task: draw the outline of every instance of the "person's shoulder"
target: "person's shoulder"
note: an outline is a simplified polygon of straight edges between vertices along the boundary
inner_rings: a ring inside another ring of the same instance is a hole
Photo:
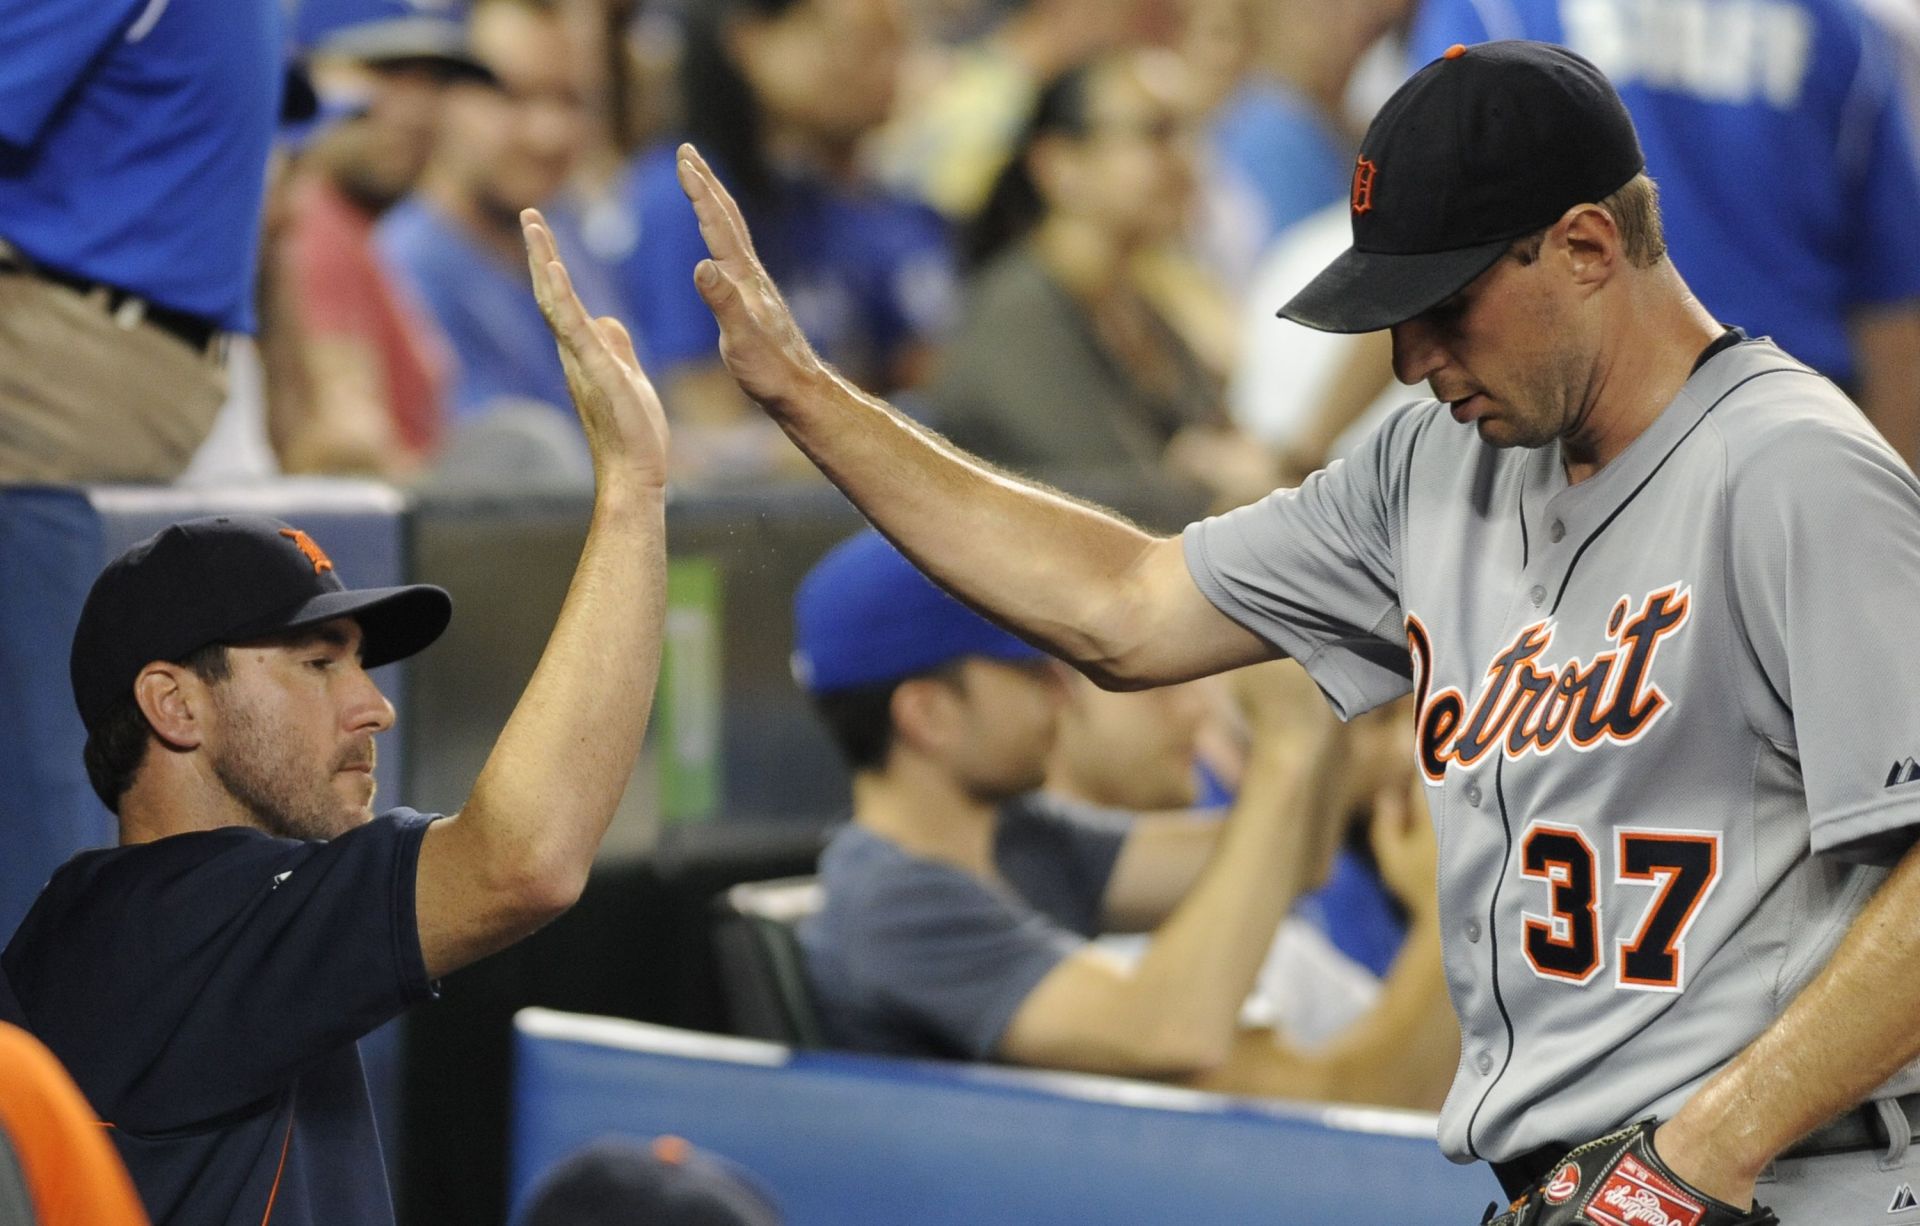
[[[78,936],[100,921],[113,927],[147,914],[164,914],[189,899],[202,903],[244,881],[250,890],[267,882],[279,861],[298,854],[301,842],[274,837],[256,829],[238,826],[178,834],[148,842],[82,851],[54,872],[15,935],[15,942],[24,947]]]
[[[1346,454],[1349,461],[1368,461],[1378,464],[1404,464],[1416,458],[1452,466],[1489,459],[1518,459],[1518,449],[1494,449],[1481,444],[1476,430],[1453,423],[1446,403],[1427,397],[1411,397],[1407,402],[1385,412],[1373,429]]]
[[[1707,411],[1707,422],[1725,445],[1731,474],[1754,464],[1780,463],[1796,448],[1851,448],[1878,441],[1877,433],[1850,399],[1829,380],[1764,338],[1743,341],[1710,360],[1689,382],[1682,394]]]
[[[412,268],[459,261],[466,243],[449,220],[445,218],[420,195],[416,194],[399,202],[382,217],[375,227],[375,242],[384,256]]]
[[[824,914],[834,917],[836,927],[858,929],[884,928],[908,915],[920,915],[972,904],[991,892],[986,884],[958,867],[915,855],[890,840],[852,822],[834,835],[821,857],[819,877],[825,896]]]
[[[1707,424],[1724,454],[1726,494],[1736,505],[1777,505],[1809,499],[1846,502],[1873,497],[1867,490],[1885,481],[1912,487],[1914,476],[1856,405],[1830,381],[1763,339],[1740,344],[1708,364],[1688,386],[1687,394],[1705,403]]]
[[[1137,815],[1126,811],[1107,808],[1045,791],[1034,791],[1023,794],[1004,804],[1000,810],[1004,829],[1016,829],[1022,824],[1076,833],[1083,832],[1124,835],[1132,827]]]
[[[1065,316],[1075,309],[1075,303],[1035,256],[1028,245],[1019,243],[996,255],[971,273],[967,281],[967,301],[969,314],[982,314],[990,318],[1012,314],[1023,316],[1039,309],[1051,316]]]

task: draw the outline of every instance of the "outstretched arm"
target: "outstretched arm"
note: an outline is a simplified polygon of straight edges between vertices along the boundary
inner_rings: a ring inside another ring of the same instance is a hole
[[[694,269],[696,286],[720,325],[720,356],[741,387],[916,565],[958,597],[1110,687],[1139,687],[1193,677],[1272,657],[1274,649],[1212,607],[1189,576],[1178,539],[1158,539],[1107,512],[997,470],[965,453],[843,380],[814,353],[757,257],[736,203],[691,145],[679,152],[679,173],[711,255]]]
[[[575,294],[544,221],[531,209],[522,218],[536,296],[559,345],[568,384],[592,453],[597,485],[589,531],[571,584],[542,658],[460,812],[429,827],[419,860],[416,907],[421,944],[429,973],[437,977],[521,939],[571,906],[583,888],[592,860],[632,771],[644,732],[658,674],[664,603],[667,426],[658,400],[619,321],[589,317]]]

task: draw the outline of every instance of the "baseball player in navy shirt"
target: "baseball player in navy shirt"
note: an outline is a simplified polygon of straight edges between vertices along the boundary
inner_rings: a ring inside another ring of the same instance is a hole
[[[740,384],[910,558],[959,597],[1112,687],[1148,687],[1284,655],[1298,659],[1345,717],[1413,693],[1420,767],[1438,834],[1443,957],[1463,1044],[1439,1139],[1451,1158],[1488,1161],[1519,1203],[1507,1223],[1705,1226],[1785,1222],[1861,1226],[1914,1210],[1920,999],[1920,691],[1911,683],[1912,593],[1920,588],[1920,481],[1836,387],[1770,343],[1722,327],[1692,295],[1665,250],[1637,136],[1621,100],[1593,64],[1549,44],[1513,41],[1449,48],[1388,100],[1361,145],[1350,200],[1354,244],[1283,309],[1288,318],[1330,331],[1390,330],[1397,375],[1434,393],[1397,411],[1353,455],[1302,484],[1166,539],[978,464],[838,378],[812,355],[773,291],[729,196],[689,146],[679,169],[711,254],[693,274],[722,331],[722,353]]]
[[[432,997],[436,978],[523,938],[573,904],[633,766],[657,675],[663,602],[665,419],[622,326],[582,311],[542,222],[531,211],[524,222],[536,291],[556,336],[598,472],[592,522],[573,583],[539,666],[460,812],[443,818],[372,808],[376,737],[395,717],[367,670],[426,648],[448,623],[451,602],[438,588],[347,589],[320,544],[293,526],[249,515],[196,520],[169,527],[113,561],[93,586],[75,636],[71,668],[93,786],[119,817],[120,846],[80,854],[57,872],[0,959],[24,1022],[62,1059],[110,1131],[156,1223],[333,1226],[394,1221],[355,1040],[412,1004]]]

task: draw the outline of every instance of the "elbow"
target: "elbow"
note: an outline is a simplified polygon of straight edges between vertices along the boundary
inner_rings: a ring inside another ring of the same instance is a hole
[[[1103,658],[1074,661],[1076,668],[1100,689],[1112,692],[1132,692],[1151,688],[1159,683],[1144,671],[1139,663],[1125,658],[1108,656]]]
[[[560,917],[578,902],[585,889],[587,874],[584,868],[568,864],[524,865],[493,883],[493,893],[505,910],[511,912],[517,920],[516,926],[531,931]]]
[[[1197,1026],[1183,1019],[1170,1019],[1159,1026],[1142,1028],[1134,1038],[1129,1060],[1137,1074],[1159,1078],[1180,1079],[1202,1076],[1220,1068],[1231,1056],[1232,1037],[1218,1028]]]

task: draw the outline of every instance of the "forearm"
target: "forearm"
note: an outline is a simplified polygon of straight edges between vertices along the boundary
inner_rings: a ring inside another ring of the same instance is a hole
[[[1113,514],[999,471],[931,433],[824,368],[783,401],[765,406],[799,448],[925,572],[968,602],[1095,676],[1111,675],[1135,639],[1134,596],[1141,567],[1155,538]]]
[[[1175,1033],[1181,1045],[1224,1058],[1237,1030],[1240,1011],[1280,923],[1308,882],[1313,799],[1326,791],[1324,756],[1307,749],[1263,743],[1251,758],[1235,810],[1213,856],[1195,888],[1153,936],[1129,983],[1135,1012],[1160,1033]]]
[[[1436,916],[1416,915],[1373,1008],[1325,1047],[1308,1058],[1329,1067],[1330,1096],[1342,1100],[1434,1110],[1443,1102],[1459,1058],[1459,1029],[1447,992]]]
[[[664,493],[657,485],[603,478],[586,541],[558,619],[534,673],[481,772],[459,821],[488,846],[493,859],[560,891],[577,893],[628,780],[649,717],[659,666],[665,583]]]
[[[1855,921],[1825,968],[1766,1031],[1708,1081],[1661,1129],[1655,1141],[1662,1157],[1704,1190],[1738,1205],[1750,1200],[1753,1182],[1765,1165],[1795,1141],[1863,1099],[1919,1053],[1920,978],[1888,970],[1920,963],[1920,846],[1909,852]]]

